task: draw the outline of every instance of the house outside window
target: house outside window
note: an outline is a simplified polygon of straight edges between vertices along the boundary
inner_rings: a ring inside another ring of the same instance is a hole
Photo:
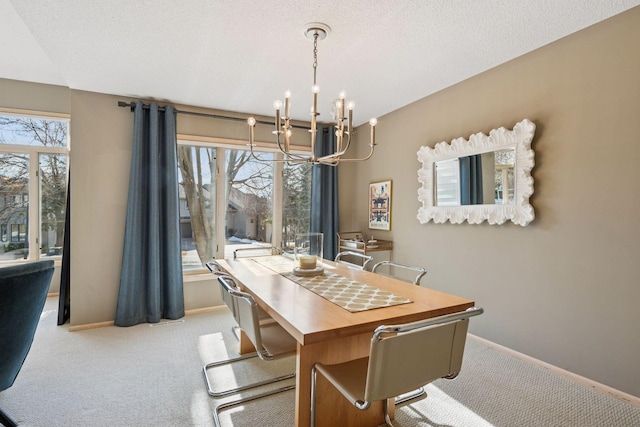
[[[61,258],[64,233],[68,168],[69,140],[68,136],[69,118],[50,116],[44,114],[26,114],[0,111],[0,263],[14,263],[21,260],[30,261],[46,258]]]

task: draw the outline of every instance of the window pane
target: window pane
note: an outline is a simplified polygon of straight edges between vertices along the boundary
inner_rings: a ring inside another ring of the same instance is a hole
[[[180,145],[178,149],[179,200],[182,259],[183,270],[185,271],[204,268],[204,263],[209,261],[215,256],[216,248],[215,224],[216,188],[215,182],[216,160],[216,149],[192,146]]]
[[[460,168],[458,159],[453,159],[449,160],[439,161],[435,163],[436,201],[436,206],[458,206],[461,204],[460,183]]]
[[[285,251],[293,251],[296,234],[306,233],[310,231],[310,207],[311,185],[311,174],[312,166],[309,162],[300,164],[288,165],[284,167],[282,220],[283,230],[283,246]]]
[[[41,257],[54,256],[61,256],[63,247],[66,206],[67,174],[67,156],[58,154],[40,154],[40,170],[41,224],[40,245]]]
[[[25,154],[0,153],[0,220],[2,236],[2,242],[0,246],[0,261],[6,261],[24,258],[28,258],[28,233],[29,187],[29,156]]]
[[[0,144],[13,144],[34,146],[67,147],[67,134],[68,120],[47,119],[43,119],[20,116],[0,115]]]
[[[273,154],[265,153],[255,154],[265,162],[253,160],[250,152],[237,150],[226,150],[226,179],[225,183],[226,199],[226,212],[225,225],[226,235],[225,248],[226,256],[241,247],[248,247],[257,246],[272,242],[273,170]]]

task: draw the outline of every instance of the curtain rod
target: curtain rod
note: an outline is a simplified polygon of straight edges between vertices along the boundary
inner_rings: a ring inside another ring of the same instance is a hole
[[[173,110],[179,114],[190,115],[202,117],[218,119],[234,121],[239,121],[246,122],[246,118],[235,117],[231,116],[218,115],[188,111],[184,111],[176,109]],[[132,113],[135,109],[136,103],[129,103],[122,101],[118,101],[118,107],[130,107]],[[264,121],[260,121],[256,120],[256,123],[261,124],[267,125],[274,126],[273,122]],[[305,127],[297,125],[292,125],[293,128],[304,129],[309,129]],[[147,104],[143,104],[143,109],[148,109],[151,107]],[[159,111],[164,111],[164,107],[159,107]]]

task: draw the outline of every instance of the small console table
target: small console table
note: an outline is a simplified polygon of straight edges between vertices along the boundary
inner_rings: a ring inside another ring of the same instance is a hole
[[[338,252],[345,251],[349,251],[358,252],[366,255],[372,252],[385,251],[391,251],[393,248],[393,242],[389,240],[370,239],[366,240],[364,238],[364,234],[360,231],[350,231],[346,232],[337,232],[338,240]]]

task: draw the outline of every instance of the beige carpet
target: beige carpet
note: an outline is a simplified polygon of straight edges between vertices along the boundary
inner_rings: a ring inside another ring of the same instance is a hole
[[[237,343],[230,330],[234,320],[226,310],[184,317],[183,321],[162,324],[158,326],[140,325],[128,328],[109,327],[68,333],[68,326],[56,326],[56,299],[47,302],[32,349],[14,386],[0,394],[0,406],[24,427],[163,426],[170,427],[193,426],[213,426],[211,411],[217,402],[207,395],[201,371],[204,363],[235,355]],[[402,427],[547,426],[589,427],[593,426],[640,427],[640,409],[614,398],[487,347],[469,339],[462,372],[456,380],[439,380],[427,387],[428,398],[397,410],[397,424]],[[293,392],[288,392],[224,412],[221,418],[224,426],[248,427],[293,427]],[[241,383],[245,379],[282,374],[294,370],[294,359],[273,362],[251,361],[232,367],[221,368],[214,375],[216,388]]]

